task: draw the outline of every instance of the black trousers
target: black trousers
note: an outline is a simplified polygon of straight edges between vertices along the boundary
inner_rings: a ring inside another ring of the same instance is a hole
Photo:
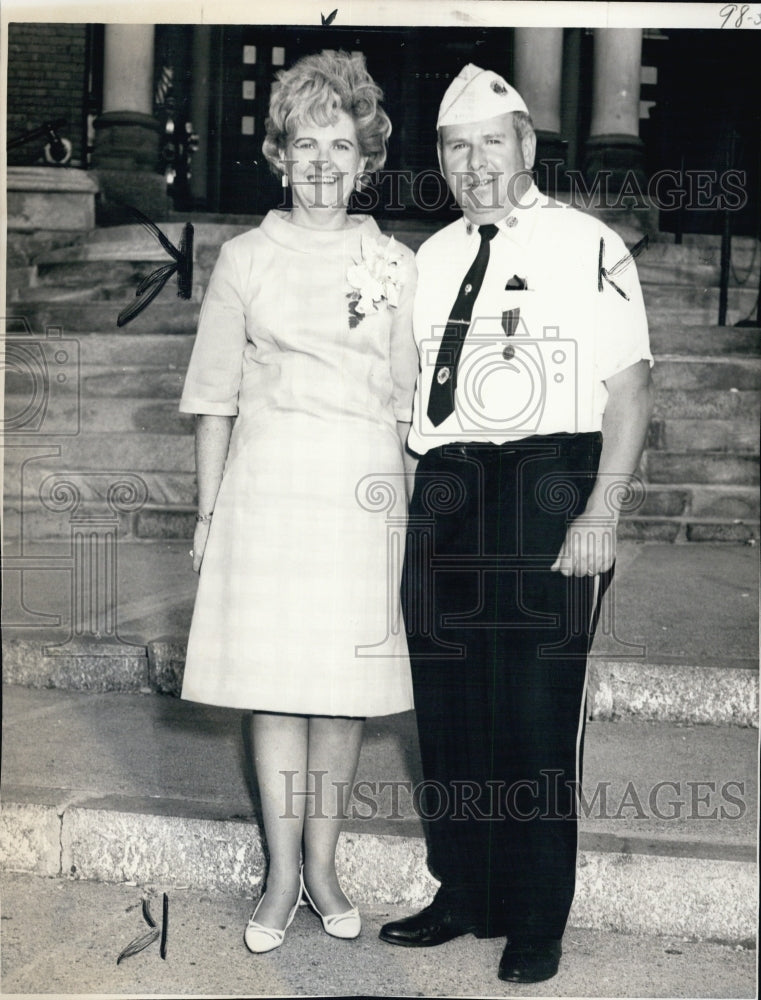
[[[601,446],[600,434],[536,436],[505,446],[475,444],[442,446],[421,457],[411,506],[403,582],[403,605],[409,641],[424,780],[418,804],[426,826],[429,868],[451,900],[481,927],[481,933],[561,938],[574,894],[577,841],[576,782],[580,781],[587,655],[603,591],[610,579],[566,577],[549,569],[560,550],[569,522],[582,512],[595,480]]]

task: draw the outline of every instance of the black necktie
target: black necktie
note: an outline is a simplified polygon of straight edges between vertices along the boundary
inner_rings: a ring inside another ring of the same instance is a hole
[[[462,348],[470,323],[474,302],[480,290],[489,260],[490,241],[498,231],[498,227],[493,224],[479,226],[481,242],[476,256],[462,282],[443,335],[437,357],[427,409],[428,418],[435,427],[443,422],[455,409],[454,399],[457,382],[457,368]]]

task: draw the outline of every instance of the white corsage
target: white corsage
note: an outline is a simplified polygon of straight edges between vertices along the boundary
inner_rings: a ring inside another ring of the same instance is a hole
[[[349,327],[356,327],[363,317],[373,309],[377,311],[381,303],[385,302],[388,307],[395,308],[398,304],[401,287],[400,267],[402,256],[396,248],[393,237],[384,243],[376,239],[362,238],[361,247],[361,261],[350,266],[347,272],[347,280],[354,290],[349,293]]]

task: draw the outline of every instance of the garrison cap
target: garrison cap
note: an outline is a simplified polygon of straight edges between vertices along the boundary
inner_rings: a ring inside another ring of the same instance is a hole
[[[449,86],[444,95],[439,110],[437,128],[446,125],[469,124],[502,114],[519,111],[528,113],[528,109],[519,93],[505,81],[503,77],[492,71],[483,69],[472,64],[467,64]]]

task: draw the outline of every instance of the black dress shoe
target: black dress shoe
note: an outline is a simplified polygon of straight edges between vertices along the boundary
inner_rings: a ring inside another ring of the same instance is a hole
[[[427,947],[439,945],[468,933],[478,934],[481,929],[476,923],[458,913],[450,906],[434,900],[430,905],[418,913],[406,918],[384,924],[379,934],[380,939],[388,943],[409,947]]]
[[[562,952],[560,940],[553,939],[509,940],[506,945],[500,962],[498,974],[502,981],[520,983],[538,983],[554,977],[557,973]]]

